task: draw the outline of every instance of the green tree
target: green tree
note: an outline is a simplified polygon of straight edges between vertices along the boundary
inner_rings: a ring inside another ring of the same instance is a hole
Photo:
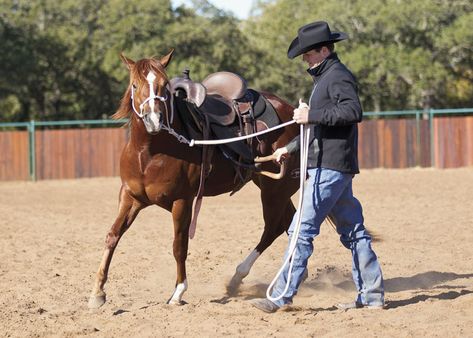
[[[262,55],[250,48],[248,40],[240,29],[240,21],[223,11],[217,9],[206,0],[194,1],[193,7],[172,8],[170,0],[85,0],[80,2],[69,0],[44,0],[32,2],[13,0],[0,0],[0,48],[6,52],[0,55],[0,100],[9,100],[2,107],[12,107],[12,96],[16,97],[21,108],[2,115],[3,119],[17,120],[36,119],[68,119],[99,118],[113,113],[127,84],[128,73],[121,63],[118,55],[122,52],[135,59],[165,54],[172,48],[176,49],[174,60],[168,70],[170,77],[177,76],[188,66],[191,70],[191,76],[196,80],[200,80],[210,73],[219,70],[235,71],[251,80],[259,72],[255,61]]]
[[[73,1],[58,2],[49,0],[34,2],[24,2],[3,0],[0,4],[3,14],[1,18],[2,30],[1,49],[7,51],[3,56],[1,74],[8,87],[2,81],[0,97],[13,94],[17,96],[22,106],[21,113],[13,119],[21,120],[34,118],[39,119],[61,119],[74,118],[95,117],[110,108],[109,100],[99,100],[107,95],[108,87],[103,75],[88,55],[89,37],[95,18],[91,13],[95,13],[97,8],[102,3],[89,0],[78,3]]]
[[[354,72],[360,84],[362,102],[366,110],[384,110],[472,105],[471,85],[472,33],[467,24],[471,23],[472,3],[467,1],[453,1],[421,0],[413,2],[405,0],[343,0],[336,2],[315,2],[308,0],[281,0],[276,1],[260,1],[258,5],[261,15],[250,18],[245,26],[245,31],[254,45],[263,47],[266,52],[264,61],[267,65],[270,76],[262,78],[260,85],[280,93],[295,102],[299,96],[308,97],[310,89],[310,79],[305,75],[300,61],[289,61],[286,57],[287,47],[297,33],[297,28],[306,23],[317,20],[327,20],[332,29],[349,33],[350,40],[338,43],[336,48],[341,58]]]

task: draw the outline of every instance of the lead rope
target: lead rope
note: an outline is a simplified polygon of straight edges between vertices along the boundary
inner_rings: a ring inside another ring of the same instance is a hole
[[[302,214],[302,207],[304,192],[307,167],[309,143],[310,139],[310,128],[308,124],[300,124],[300,181],[299,198],[297,212],[297,219],[296,223],[285,260],[278,272],[268,287],[266,293],[266,297],[273,302],[280,300],[286,293],[289,287],[292,275],[292,270],[294,261],[296,254],[296,246],[300,231]],[[278,297],[271,297],[271,292],[277,280],[284,270],[289,262],[289,267],[286,285],[283,291]]]
[[[292,275],[292,270],[294,261],[296,254],[296,247],[300,231],[302,215],[302,208],[305,185],[308,160],[308,152],[310,141],[310,124],[300,124],[300,181],[299,198],[297,212],[297,219],[285,261],[268,287],[266,293],[267,298],[274,302],[281,299],[287,291],[289,287]],[[217,140],[189,140],[180,134],[176,133],[167,119],[168,125],[162,123],[162,127],[170,134],[177,138],[179,142],[188,144],[191,148],[195,145],[215,145],[229,143],[254,137],[279,129],[297,122],[294,119],[271,128],[251,134],[242,136]],[[287,281],[283,292],[278,297],[272,297],[271,292],[277,280],[282,273],[289,262],[289,267]],[[311,102],[316,87],[315,85],[308,102]],[[174,110],[172,105],[171,110],[172,114],[171,121],[173,120]],[[168,109],[166,104],[166,115],[170,115]],[[300,109],[302,104],[310,108],[310,107],[300,102]],[[195,226],[192,237],[195,232]]]

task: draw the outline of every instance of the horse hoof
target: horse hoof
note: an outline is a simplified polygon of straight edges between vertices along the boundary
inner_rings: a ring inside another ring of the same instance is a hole
[[[100,307],[105,304],[106,300],[106,298],[105,293],[104,295],[94,296],[90,296],[88,303],[88,307],[91,309],[96,309]]]
[[[238,294],[240,286],[241,286],[242,282],[242,278],[238,276],[233,276],[229,283],[226,286],[227,295],[230,296],[235,296]]]
[[[176,306],[181,306],[187,304],[185,301],[177,299],[178,298],[173,298],[171,297],[166,303],[166,304]]]

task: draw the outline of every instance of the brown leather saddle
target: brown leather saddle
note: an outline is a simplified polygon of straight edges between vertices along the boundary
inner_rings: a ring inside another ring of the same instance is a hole
[[[194,139],[223,139],[250,134],[280,123],[275,110],[265,98],[257,92],[247,87],[247,82],[239,75],[229,72],[219,72],[208,75],[201,83],[193,82],[189,76],[189,70],[184,70],[183,77],[173,78],[170,82],[170,90],[175,100],[175,107],[187,131],[188,136]],[[224,155],[234,163],[235,173],[235,186],[230,194],[233,194],[242,188],[251,178],[252,171],[259,171],[259,165],[254,163],[260,142],[262,138],[256,139],[256,143],[251,137],[246,141],[240,141],[224,144],[218,146]],[[211,162],[215,146],[203,146],[200,181],[190,228],[192,238],[204,193],[205,181],[211,170]]]
[[[270,103],[261,95],[257,92],[248,88],[246,80],[234,73],[224,71],[211,74],[200,83],[192,81],[189,76],[189,71],[185,70],[182,77],[174,78],[170,81],[171,93],[177,96],[180,90],[185,92],[184,99],[187,103],[187,109],[191,115],[191,119],[198,128],[198,132],[190,132],[191,136],[198,139],[223,139],[237,136],[248,135],[279,123],[279,119]],[[254,167],[253,159],[257,150],[257,143],[251,138],[246,141],[234,142],[219,146],[226,156],[242,167]],[[196,135],[199,131],[201,135]]]

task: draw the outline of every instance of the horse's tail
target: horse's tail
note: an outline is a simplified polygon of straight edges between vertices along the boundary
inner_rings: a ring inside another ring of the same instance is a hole
[[[382,238],[378,233],[374,232],[371,230],[366,229],[369,233],[370,237],[371,235],[372,242],[382,242],[383,239]],[[336,226],[334,222],[329,215],[327,218],[325,219],[332,227],[336,232]]]

